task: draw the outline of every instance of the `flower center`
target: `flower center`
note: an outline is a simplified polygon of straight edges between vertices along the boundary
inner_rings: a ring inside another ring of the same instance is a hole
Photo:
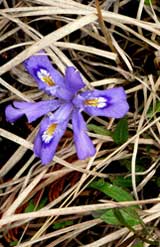
[[[42,135],[42,139],[45,143],[49,143],[53,137],[54,134],[57,126],[57,124],[53,124],[49,125],[47,129],[46,128],[46,132],[45,130]]]
[[[99,97],[97,98],[93,98],[85,100],[84,104],[88,106],[94,107],[103,108],[107,106],[107,99],[104,97]]]
[[[40,69],[37,73],[37,75],[40,80],[44,82],[49,86],[54,86],[55,85],[54,81],[53,81],[51,76],[49,72],[48,71],[44,69]]]

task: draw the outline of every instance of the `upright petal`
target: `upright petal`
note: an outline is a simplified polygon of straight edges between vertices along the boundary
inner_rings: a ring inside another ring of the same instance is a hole
[[[73,105],[70,103],[63,103],[62,105],[62,102],[60,106],[50,117],[50,119],[58,122],[62,122],[66,120],[66,119],[70,119],[71,113],[73,109]]]
[[[93,144],[87,133],[87,129],[86,124],[83,118],[81,113],[79,111],[75,110],[74,109],[72,116],[72,123],[74,135],[74,140],[78,157],[81,160],[83,160],[94,155],[96,151],[94,146],[93,145]]]
[[[50,118],[50,117],[46,117],[41,123],[40,129],[35,139],[34,144],[34,152],[37,157],[39,157],[44,165],[47,164],[52,161],[53,157],[55,153],[59,142],[65,131],[66,130],[69,119],[69,118],[62,122],[58,122],[55,120]]]
[[[81,77],[79,72],[73,67],[67,67],[66,70],[64,80],[64,86],[60,87],[56,92],[56,96],[59,98],[69,102],[70,101],[72,100],[75,95],[79,90],[85,86],[85,85]]]
[[[44,51],[40,51],[38,54],[34,55],[27,59],[24,63],[24,65],[26,69],[36,81],[40,89],[44,90],[49,94],[54,95],[56,94],[57,86],[63,86],[64,84],[63,78],[61,74],[55,69],[53,67],[49,59],[45,53]]]
[[[30,102],[19,102],[17,101],[13,102],[13,106],[11,105],[7,106],[5,110],[5,113],[7,121],[11,122],[15,122],[18,119],[24,115],[26,115],[28,122],[31,122],[42,116],[51,111],[53,111],[57,109],[59,107],[60,103],[58,100],[45,100],[47,101],[42,101],[34,103]]]
[[[64,80],[65,85],[67,89],[73,93],[71,94],[74,94],[86,85],[84,83],[79,72],[73,67],[67,67],[66,70]]]
[[[101,116],[117,118],[121,118],[128,112],[129,108],[129,106],[126,99],[126,95],[124,90],[123,87],[116,87],[118,88],[114,88],[105,90],[99,90],[87,91],[81,94],[79,98],[81,100],[77,101],[82,109],[86,112],[91,115],[96,116]]]
[[[56,91],[56,95],[58,98],[63,100],[67,102],[71,101],[71,100],[73,97],[73,93],[65,87],[59,87]]]

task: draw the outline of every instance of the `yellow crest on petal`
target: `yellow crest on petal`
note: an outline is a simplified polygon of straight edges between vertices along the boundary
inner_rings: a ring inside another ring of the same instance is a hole
[[[49,72],[48,71],[44,69],[40,69],[37,73],[38,78],[49,86],[54,86],[55,85],[54,81],[53,81],[51,76]]]
[[[42,136],[42,140],[46,143],[49,143],[53,137],[57,126],[57,124],[52,124],[50,125],[49,125],[47,129],[43,132]]]
[[[104,97],[96,97],[98,98],[94,98],[86,99],[84,103],[87,107],[88,106],[102,108],[107,106],[107,99]]]

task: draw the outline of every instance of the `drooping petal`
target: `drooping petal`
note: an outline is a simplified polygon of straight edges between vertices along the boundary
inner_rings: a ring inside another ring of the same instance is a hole
[[[5,112],[6,120],[11,123],[15,122],[17,119],[21,118],[24,114],[23,112],[19,110],[14,108],[12,105],[8,105],[5,109]]]
[[[65,131],[66,130],[69,119],[69,118],[61,122],[58,122],[52,118],[52,120],[50,117],[46,117],[41,123],[40,129],[35,139],[34,144],[34,152],[37,157],[39,157],[44,165],[47,164],[52,161],[53,157],[55,153],[59,142]]]
[[[47,113],[55,110],[59,107],[60,103],[58,100],[45,100],[47,101],[42,101],[34,103],[32,102],[19,102],[17,101],[13,102],[13,106],[11,105],[7,106],[5,112],[6,117],[7,121],[11,122],[15,122],[18,119],[24,115],[26,115],[27,118],[29,123],[33,121]]]
[[[67,67],[66,70],[64,79],[65,85],[70,92],[71,90],[72,94],[73,94],[77,93],[80,89],[84,87],[85,85],[83,81],[79,72],[73,67]]]
[[[64,84],[64,80],[62,76],[52,65],[49,59],[45,53],[44,51],[40,51],[39,53],[28,58],[24,63],[24,65],[26,69],[36,81],[40,89],[45,90],[48,94],[55,95],[57,90],[58,86],[63,86]]]
[[[83,118],[81,113],[77,110],[74,110],[72,116],[72,123],[74,135],[74,140],[78,157],[81,160],[83,160],[94,155],[96,151],[94,146],[92,142],[87,133],[87,129],[86,124]]]
[[[114,88],[105,90],[99,90],[87,91],[81,94],[78,101],[76,103],[80,105],[81,108],[90,115],[95,116],[101,116],[117,118],[121,118],[128,112],[129,108],[129,106],[126,99],[126,95],[124,90],[123,87],[116,87],[118,88]]]

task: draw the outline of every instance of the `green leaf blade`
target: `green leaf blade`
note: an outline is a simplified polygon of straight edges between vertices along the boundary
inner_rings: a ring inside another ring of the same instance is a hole
[[[106,182],[102,179],[97,180],[99,181],[95,181],[90,184],[90,187],[98,190],[102,192],[113,199],[117,201],[133,201],[133,197],[128,192],[117,186],[110,183]]]
[[[127,118],[123,118],[120,120],[119,121],[112,135],[114,141],[117,145],[121,145],[127,141],[128,139],[128,122]]]
[[[117,209],[109,209],[101,211],[98,212],[97,215],[95,213],[95,217],[98,217],[102,219],[105,222],[109,224],[118,225],[122,225],[132,227],[138,224],[141,224],[141,220],[137,213],[138,206],[129,206],[131,207]],[[132,201],[134,200],[132,196],[132,195],[122,188],[110,183],[106,182],[102,179],[97,180],[99,181],[95,181],[90,184],[90,187],[96,189],[100,191],[109,197],[110,197],[116,201],[120,202],[125,201]],[[115,210],[117,210],[118,213],[116,214],[115,215]]]
[[[91,131],[92,131],[96,134],[107,136],[111,136],[112,135],[111,131],[107,130],[106,128],[102,126],[98,126],[94,124],[88,124],[87,126],[90,132]]]

